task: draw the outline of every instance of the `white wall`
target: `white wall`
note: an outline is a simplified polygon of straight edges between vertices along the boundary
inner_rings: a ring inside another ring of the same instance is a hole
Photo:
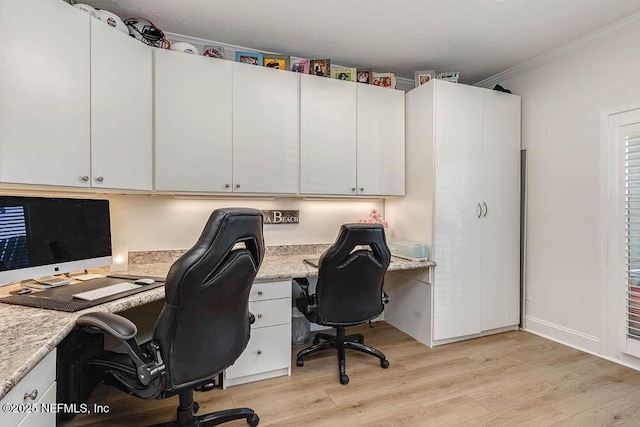
[[[374,208],[383,211],[383,201],[370,199],[360,200],[309,200],[278,198],[271,200],[241,199],[180,199],[162,196],[123,195],[108,197],[111,202],[112,238],[114,242],[126,242],[129,251],[180,249],[190,248],[200,234],[209,216],[214,209],[225,207],[250,207],[258,209],[300,209],[300,224],[265,225],[265,241],[266,245],[330,243],[335,240],[341,224],[356,221],[360,218],[368,218],[370,210]]]
[[[600,171],[600,113],[603,109],[640,101],[640,53],[640,27],[634,27],[571,53],[559,59],[502,82],[503,86],[522,96],[522,142],[528,156],[527,262],[526,279],[528,299],[526,307],[528,329],[593,352],[605,352],[606,326],[601,319],[611,318],[612,313],[600,313],[600,296],[602,275],[599,232],[601,224],[599,193],[602,185]],[[616,359],[617,354],[602,354]]]

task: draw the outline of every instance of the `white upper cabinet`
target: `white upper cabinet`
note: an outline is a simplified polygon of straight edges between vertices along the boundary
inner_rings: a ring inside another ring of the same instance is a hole
[[[363,84],[357,84],[357,192],[361,195],[405,195],[405,118],[404,109],[405,95],[403,91]]]
[[[89,27],[91,17],[61,1],[53,0],[6,0],[0,2],[0,38],[2,45],[0,52],[0,182],[62,186],[90,186],[90,87],[89,76],[90,62]]]
[[[310,75],[301,75],[300,130],[301,135],[300,148],[301,166],[300,164],[301,194],[356,195],[356,84],[335,79],[321,78]]]
[[[299,180],[299,74],[241,63],[233,62],[233,183],[234,191],[240,192],[257,193],[298,194]]]
[[[482,245],[482,330],[489,330],[505,326],[518,324],[520,307],[519,301],[520,257],[520,122],[521,113],[520,97],[495,91],[484,90],[483,196]]]
[[[155,176],[155,189],[162,191],[218,192],[231,192],[232,178],[232,62],[166,50],[155,49]]]
[[[152,118],[153,114],[152,91],[152,50],[147,46],[100,21],[91,19],[91,143],[92,187],[139,190],[152,190]]]

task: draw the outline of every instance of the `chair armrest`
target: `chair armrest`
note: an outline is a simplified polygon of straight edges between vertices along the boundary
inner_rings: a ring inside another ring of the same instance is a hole
[[[309,296],[309,286],[310,286],[309,282],[307,278],[294,278],[293,281],[296,284],[300,287],[304,295],[308,298]]]
[[[91,327],[99,329],[121,340],[128,340],[136,337],[137,331],[137,327],[130,320],[116,314],[103,312],[95,312],[82,315],[76,320],[76,324],[79,326]]]
[[[138,380],[142,385],[147,386],[161,374],[164,368],[163,364],[161,360],[155,361],[151,360],[141,349],[136,339],[137,327],[129,320],[121,316],[112,313],[96,312],[81,315],[76,321],[76,325],[82,327],[88,327],[98,329],[111,335],[119,340],[136,366]]]

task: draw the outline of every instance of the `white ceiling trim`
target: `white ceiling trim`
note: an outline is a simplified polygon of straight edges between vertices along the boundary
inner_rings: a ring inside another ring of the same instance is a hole
[[[536,68],[540,66],[565,56],[581,48],[598,42],[616,34],[640,25],[640,13],[635,13],[625,18],[556,48],[497,74],[474,84],[476,86],[490,88],[499,83]]]

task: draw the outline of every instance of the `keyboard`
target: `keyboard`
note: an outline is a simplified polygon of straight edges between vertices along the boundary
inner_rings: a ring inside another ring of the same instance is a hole
[[[88,301],[92,301],[110,296],[135,289],[142,287],[143,286],[127,282],[115,283],[117,284],[110,285],[97,289],[89,291],[73,294],[73,298],[82,299]]]

